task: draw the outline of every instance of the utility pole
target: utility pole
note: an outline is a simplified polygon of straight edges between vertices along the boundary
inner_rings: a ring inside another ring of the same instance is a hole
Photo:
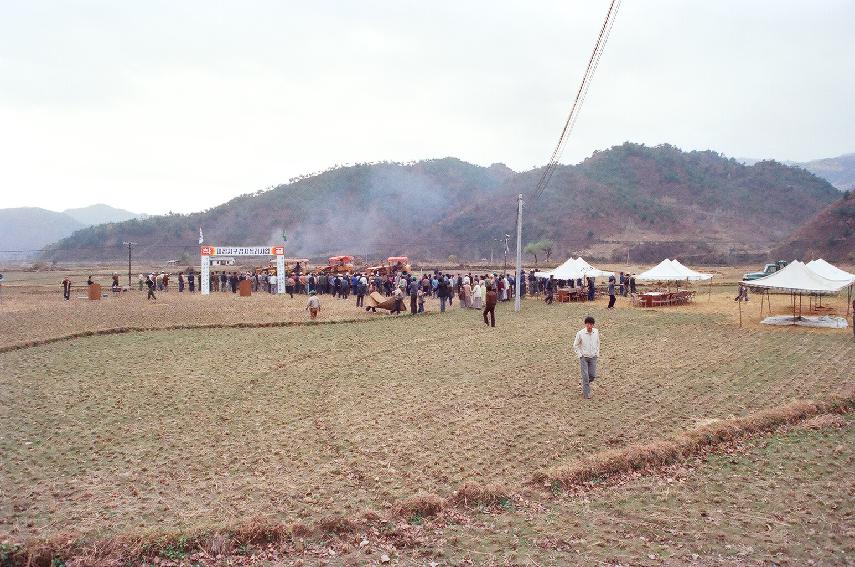
[[[504,263],[503,270],[506,274],[507,270],[507,257],[509,250],[509,243],[510,235],[505,233],[504,238]]]
[[[517,231],[516,236],[516,271],[515,294],[515,312],[519,312],[521,309],[521,279],[522,275],[521,252],[521,240],[522,218],[522,202],[523,195],[519,193],[518,198]]]
[[[128,248],[128,286],[130,290],[132,283],[132,270],[131,266],[132,256],[132,246],[138,243],[134,242],[131,242],[123,242],[123,245],[126,245]]]

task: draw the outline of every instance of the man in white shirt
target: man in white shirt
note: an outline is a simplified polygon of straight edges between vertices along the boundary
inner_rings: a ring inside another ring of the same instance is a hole
[[[590,382],[594,381],[596,376],[597,363],[600,347],[599,331],[593,327],[595,322],[593,317],[587,316],[584,320],[585,327],[577,332],[573,345],[573,348],[580,361],[581,377],[583,395],[585,399],[590,399],[591,395]]]

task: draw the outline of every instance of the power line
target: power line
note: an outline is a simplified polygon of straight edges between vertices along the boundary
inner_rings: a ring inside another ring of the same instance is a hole
[[[536,200],[542,195],[558,165],[559,160],[570,133],[577,119],[608,39],[619,9],[621,0],[612,0],[598,36],[597,41],[589,59],[582,81],[577,92],[569,114],[562,129],[559,139],[539,180],[532,200]]]

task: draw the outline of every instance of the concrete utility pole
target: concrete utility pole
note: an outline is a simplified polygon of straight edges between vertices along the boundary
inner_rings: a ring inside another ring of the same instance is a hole
[[[516,234],[516,272],[515,295],[515,311],[519,312],[521,308],[521,279],[522,275],[521,252],[521,240],[522,218],[522,202],[523,195],[519,193],[518,198],[517,233]]]
[[[128,286],[130,290],[132,283],[132,270],[131,266],[132,256],[132,245],[138,244],[135,242],[123,242],[123,245],[126,245],[128,248]]]

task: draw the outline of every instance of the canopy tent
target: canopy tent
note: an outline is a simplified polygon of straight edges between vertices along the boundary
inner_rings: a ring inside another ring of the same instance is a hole
[[[591,265],[586,261],[580,257],[575,260],[582,270],[584,277],[604,277],[615,276],[614,272],[606,271],[598,269]]]
[[[672,262],[677,268],[687,274],[686,279],[692,281],[704,281],[712,279],[713,275],[705,273],[698,272],[687,267],[682,264],[678,260],[674,259]]]
[[[560,265],[551,271],[539,272],[535,273],[536,277],[543,278],[553,277],[557,280],[576,280],[581,278],[594,277],[603,277],[615,275],[614,273],[597,269],[580,257],[578,258],[570,258]]]
[[[712,278],[712,274],[706,274],[695,271],[688,268],[676,260],[665,259],[654,267],[634,277],[639,281],[704,281]]]
[[[793,309],[793,325],[801,320],[801,299],[803,294],[836,294],[851,283],[840,280],[831,280],[820,275],[798,260],[794,260],[783,268],[767,276],[754,280],[744,281],[740,283],[752,288],[759,288],[763,290],[776,290],[791,294]],[[796,296],[799,295],[798,310],[797,315]],[[763,303],[761,298],[761,314],[762,316]]]
[[[574,258],[570,258],[557,267],[550,271],[540,272],[536,272],[536,277],[547,278],[552,275],[555,279],[564,279],[562,280],[577,279],[582,277],[575,259]]]
[[[845,271],[829,263],[823,259],[819,259],[817,260],[812,260],[806,264],[806,267],[816,274],[829,280],[846,282],[847,285],[855,283],[855,275]]]
[[[838,292],[849,284],[849,282],[829,279],[820,275],[798,260],[794,260],[782,269],[762,278],[742,282],[745,286],[778,290],[790,293],[824,293],[829,294]]]
[[[812,260],[806,264],[807,268],[821,276],[833,281],[839,281],[844,282],[848,285],[846,307],[846,314],[848,318],[852,294],[852,288],[855,283],[855,275],[845,271],[835,266],[821,258],[816,260]],[[821,294],[818,299],[821,305]]]

